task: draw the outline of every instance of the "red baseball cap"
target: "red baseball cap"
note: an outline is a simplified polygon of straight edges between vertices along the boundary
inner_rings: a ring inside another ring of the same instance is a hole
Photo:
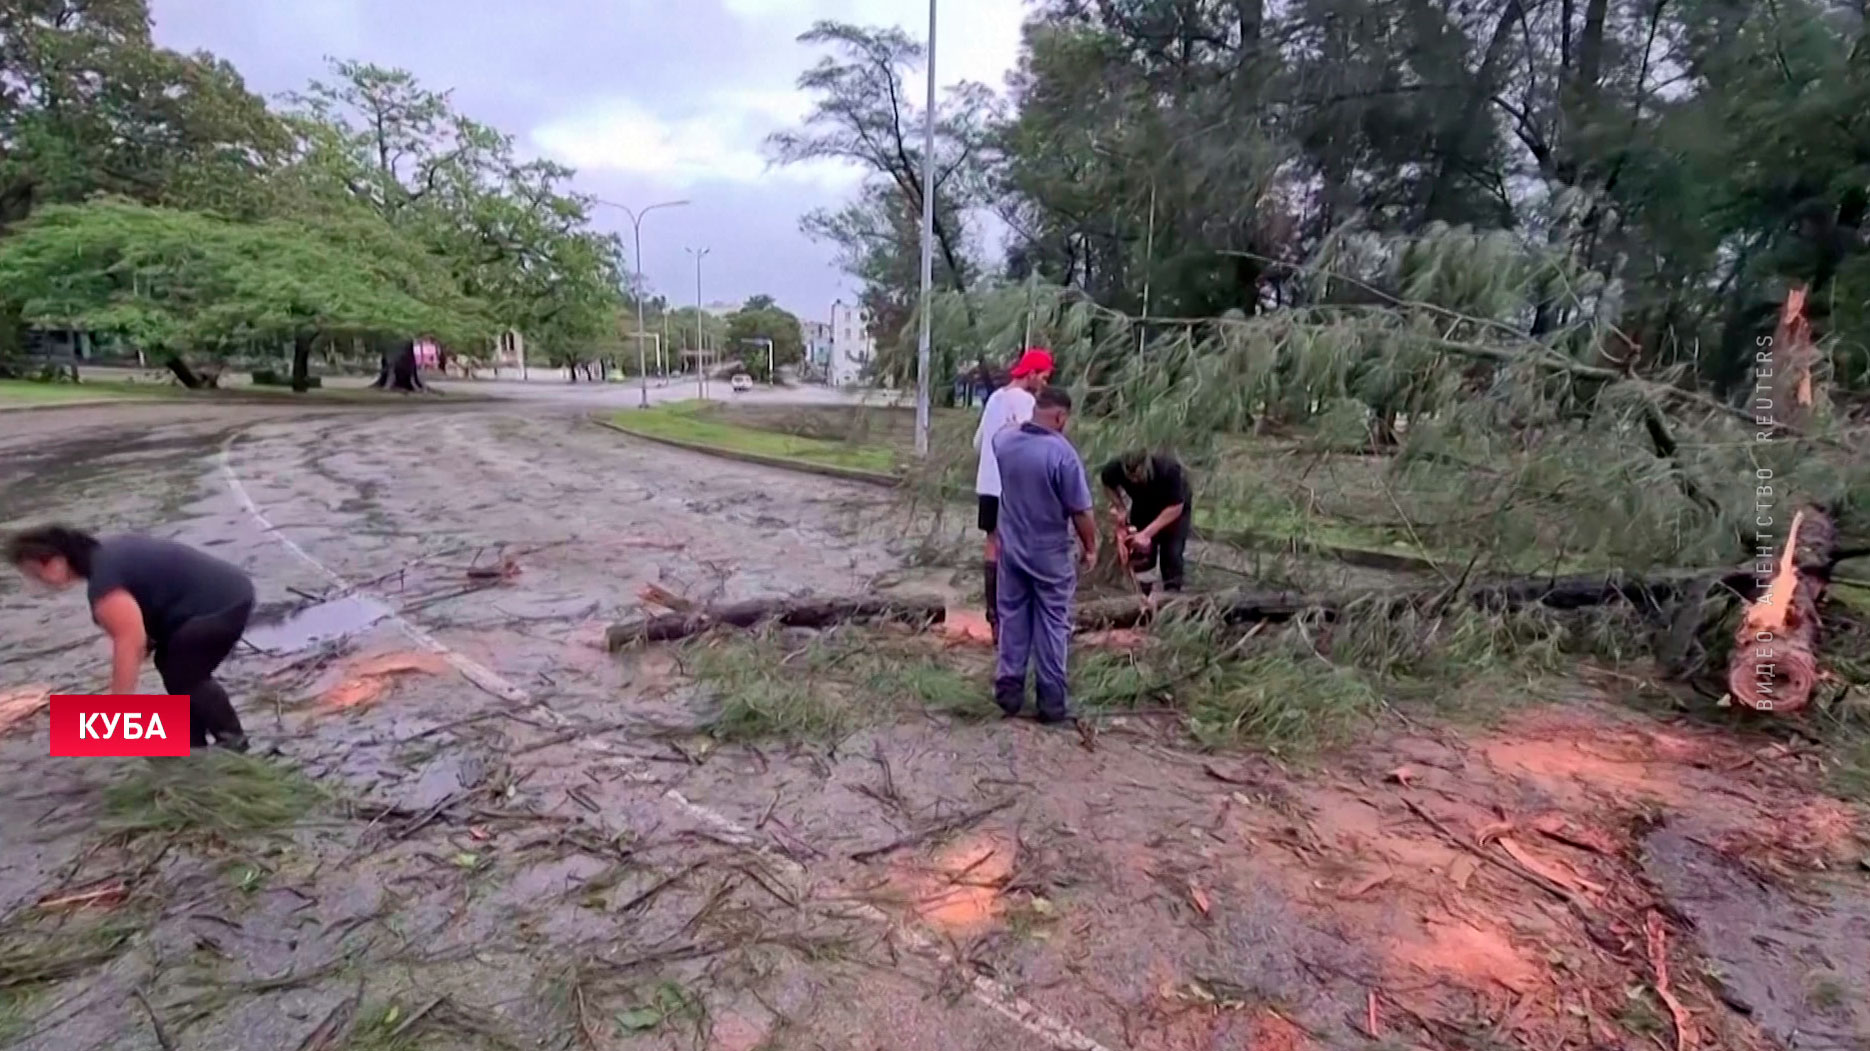
[[[1028,348],[1021,356],[1010,372],[1011,377],[1017,379],[1036,373],[1055,371],[1053,355],[1048,350],[1041,348]]]

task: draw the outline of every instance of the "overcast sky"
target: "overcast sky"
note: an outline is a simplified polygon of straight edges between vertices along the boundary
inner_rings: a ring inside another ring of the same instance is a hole
[[[529,4],[498,0],[152,0],[158,41],[173,48],[209,50],[235,64],[253,91],[272,97],[323,73],[325,55],[409,68],[427,86],[453,89],[460,109],[515,136],[521,148],[577,167],[579,190],[634,207],[682,197],[694,201],[689,207],[657,212],[644,221],[644,269],[652,287],[683,303],[695,297],[695,268],[685,246],[711,247],[702,271],[705,301],[737,301],[764,291],[805,319],[824,319],[834,297],[850,297],[852,285],[832,264],[829,250],[798,232],[798,218],[813,208],[840,203],[857,183],[853,172],[832,167],[768,169],[760,146],[767,133],[796,121],[807,108],[794,80],[818,55],[795,40],[818,18],[904,27],[917,37],[926,35],[926,0],[552,0]],[[1017,56],[1022,9],[1019,0],[941,0],[937,58],[941,83],[973,79],[1000,89]],[[629,224],[615,209],[600,209],[599,222],[627,233]],[[910,78],[919,98],[920,74]]]

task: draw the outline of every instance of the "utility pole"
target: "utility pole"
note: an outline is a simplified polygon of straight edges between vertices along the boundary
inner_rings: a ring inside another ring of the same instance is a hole
[[[1150,183],[1149,206],[1146,233],[1146,247],[1144,265],[1144,278],[1142,294],[1143,319],[1139,321],[1138,352],[1140,357],[1144,350],[1150,305],[1151,279],[1153,268],[1153,238],[1156,204],[1156,184],[1152,175]]]
[[[934,199],[934,159],[936,100],[936,46],[937,0],[929,0],[928,56],[922,178],[922,235],[920,269],[920,321],[918,339],[915,449],[917,456],[927,458],[930,444],[930,372]]]
[[[702,260],[711,252],[710,248],[690,248],[686,250],[696,258],[696,301],[697,372],[698,394],[700,400],[706,401],[706,357],[704,344],[702,294]]]
[[[686,199],[653,204],[637,212],[624,205],[595,198],[595,203],[617,208],[625,213],[632,223],[636,266],[636,302],[640,392],[641,396],[640,407],[647,408],[649,404],[643,306],[644,273],[640,231],[643,218],[656,209],[684,206],[691,203]]]

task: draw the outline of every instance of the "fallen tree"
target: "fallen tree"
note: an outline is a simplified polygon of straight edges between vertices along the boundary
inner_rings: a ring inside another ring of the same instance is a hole
[[[1621,601],[1661,609],[1688,595],[1704,596],[1711,587],[1729,587],[1742,596],[1750,594],[1754,579],[1747,570],[1677,570],[1643,577],[1601,573],[1488,582],[1461,589],[1370,591],[1325,595],[1276,590],[1233,589],[1212,593],[1183,595],[1155,605],[1133,596],[1083,602],[1075,610],[1075,627],[1079,632],[1134,627],[1157,618],[1175,616],[1217,616],[1228,623],[1279,622],[1307,613],[1331,619],[1352,608],[1387,614],[1461,602],[1483,609],[1507,609],[1538,605],[1557,610],[1578,609]],[[844,622],[893,622],[925,627],[945,621],[945,603],[936,598],[867,596],[863,597],[754,600],[696,610],[656,615],[613,625],[607,632],[607,644],[613,652],[635,643],[679,640],[722,627],[751,628],[767,625],[821,628]]]

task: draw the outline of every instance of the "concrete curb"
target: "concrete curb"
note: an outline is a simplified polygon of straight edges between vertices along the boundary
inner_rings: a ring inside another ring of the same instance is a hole
[[[706,444],[675,439],[635,430],[594,415],[588,418],[598,425],[630,437],[692,452],[755,465],[796,471],[840,480],[891,488],[899,488],[905,480],[895,475],[812,463],[795,459],[743,452]]]

